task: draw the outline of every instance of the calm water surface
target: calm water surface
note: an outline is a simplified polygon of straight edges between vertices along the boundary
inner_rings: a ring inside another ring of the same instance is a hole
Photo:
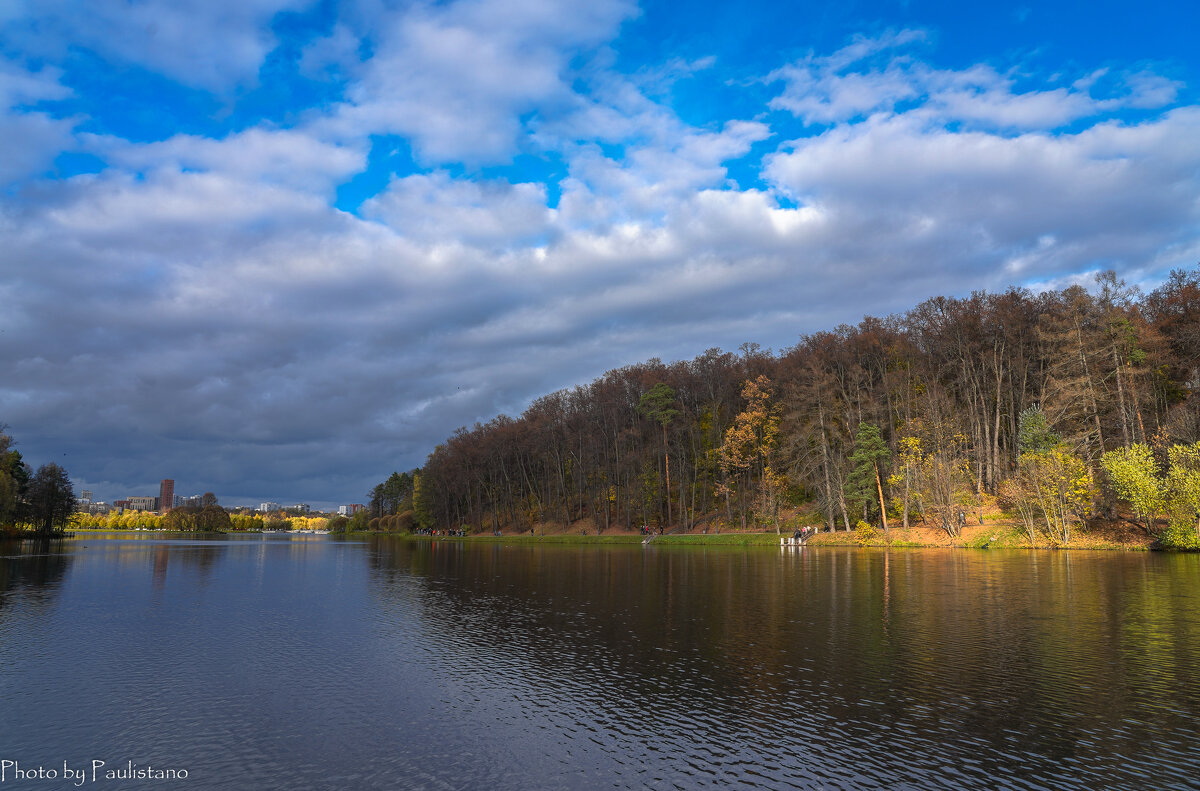
[[[61,767],[90,770],[84,788],[508,789],[682,788],[928,789],[933,788],[1082,789],[1200,788],[1200,556],[1130,553],[719,549],[715,548],[509,546],[381,539],[362,543],[307,536],[193,540],[148,535],[80,538],[48,545],[0,544],[0,760],[59,772],[59,779],[13,779],[11,764],[0,790],[72,788]],[[103,771],[128,768],[187,770],[186,781],[104,779]],[[91,762],[106,762],[92,783]]]

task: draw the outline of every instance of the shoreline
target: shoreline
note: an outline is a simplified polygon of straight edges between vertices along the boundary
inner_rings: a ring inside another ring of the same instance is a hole
[[[816,533],[807,542],[807,546],[898,548],[1036,549],[1040,550],[1167,551],[1188,551],[1160,547],[1154,538],[1119,523],[1108,524],[1101,528],[1077,533],[1070,542],[1057,544],[1044,539],[1031,542],[1024,530],[1011,523],[997,523],[964,527],[960,536],[951,537],[942,530],[928,527],[892,528],[886,533],[877,528],[867,534],[844,530]],[[433,536],[383,531],[360,531],[349,533],[267,533],[259,531],[229,531],[198,533],[194,531],[136,530],[76,528],[71,531],[83,537],[102,534],[121,535],[324,535],[359,539],[378,536],[392,536],[415,540],[434,540],[485,543],[558,544],[641,544],[647,538],[639,532],[614,530],[601,533],[589,529],[578,530],[546,525],[541,533],[510,532],[497,536],[485,533],[462,536]],[[790,537],[792,531],[767,531],[681,532],[651,535],[648,543],[678,546],[779,546],[782,538]]]
[[[879,528],[869,538],[852,531],[819,532],[807,541],[807,546],[936,549],[958,548],[971,549],[1081,550],[1142,552],[1155,551],[1187,551],[1159,548],[1154,538],[1118,526],[1077,534],[1067,543],[1055,544],[1043,539],[1032,543],[1023,530],[1012,524],[998,523],[965,527],[960,536],[951,537],[940,529],[919,527],[893,528],[886,534]],[[560,528],[537,534],[527,532],[460,536],[436,536],[364,531],[345,535],[349,537],[396,536],[411,539],[484,543],[559,544],[641,544],[646,537],[637,532],[609,532],[601,533],[564,530]],[[791,530],[778,533],[772,531],[705,533],[673,533],[652,536],[649,543],[676,546],[698,545],[780,547],[781,539],[791,537]]]

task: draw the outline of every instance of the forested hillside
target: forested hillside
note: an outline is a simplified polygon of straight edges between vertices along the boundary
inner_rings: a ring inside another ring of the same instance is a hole
[[[607,372],[592,383],[540,397],[519,417],[502,416],[456,433],[433,451],[413,482],[417,525],[482,529],[591,519],[598,530],[644,524],[682,527],[774,525],[782,509],[806,508],[833,529],[849,529],[857,522],[924,520],[950,531],[988,495],[997,495],[1013,514],[1028,515],[1029,529],[1066,530],[1113,500],[1102,497],[1105,466],[1137,460],[1126,449],[1148,448],[1165,487],[1170,447],[1200,442],[1200,274],[1199,270],[1175,273],[1153,293],[1141,294],[1108,272],[1097,277],[1095,287],[1036,293],[1021,289],[960,299],[935,296],[907,312],[801,337],[797,346],[775,354],[747,344],[736,353],[711,349],[693,360],[667,364],[654,360]]]

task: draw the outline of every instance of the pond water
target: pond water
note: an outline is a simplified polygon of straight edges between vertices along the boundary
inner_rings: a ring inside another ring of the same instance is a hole
[[[205,540],[141,534],[0,547],[0,789],[107,788],[488,789],[795,788],[818,789],[1180,789],[1200,785],[1200,556],[1124,553],[672,547],[511,545],[381,539],[355,543],[318,536],[244,536]]]

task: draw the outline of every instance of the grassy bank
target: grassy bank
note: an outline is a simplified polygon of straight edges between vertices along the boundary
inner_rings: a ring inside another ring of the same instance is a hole
[[[954,547],[988,549],[1070,549],[1148,551],[1155,548],[1155,540],[1145,533],[1121,523],[1102,524],[1073,534],[1069,543],[1052,542],[1041,534],[1032,541],[1026,532],[1018,526],[1006,522],[964,527],[960,536],[949,536],[945,531],[931,528],[894,528],[887,532],[877,529],[866,535],[856,531],[817,534],[809,543],[818,546],[856,546],[945,548]]]
[[[819,532],[808,541],[810,546],[925,548],[1070,549],[1146,551],[1155,548],[1154,540],[1143,531],[1121,522],[1096,525],[1086,531],[1077,531],[1069,543],[1054,543],[1039,535],[1034,541],[1019,526],[1005,522],[990,521],[987,525],[965,526],[959,536],[950,536],[943,530],[923,527],[895,528],[888,530]],[[525,532],[500,535],[477,534],[464,537],[428,536],[410,536],[415,540],[460,541],[475,543],[579,545],[586,544],[641,544],[645,537],[636,532],[616,532],[571,531],[560,528],[535,534]],[[761,532],[681,533],[652,536],[650,544],[663,546],[778,546],[782,537],[792,535],[790,530],[780,534],[770,530]],[[375,535],[400,535],[391,533],[353,533],[348,537],[363,538]]]
[[[477,543],[542,545],[546,544],[565,545],[599,544],[618,545],[641,545],[646,538],[638,533],[614,533],[598,534],[561,533],[543,534],[515,533],[498,536],[480,534],[463,537],[445,536],[420,536],[392,533],[355,532],[344,535],[349,538],[365,538],[373,536],[393,536],[417,540],[451,541]],[[653,536],[649,543],[655,545],[673,545],[778,546],[781,536],[771,533],[682,534]]]
[[[646,538],[639,534],[593,534],[585,535],[561,533],[559,534],[541,535],[519,534],[511,536],[473,536],[462,540],[479,541],[497,543],[518,543],[599,544],[641,544]],[[686,534],[652,536],[649,543],[656,545],[684,545],[693,544],[716,545],[778,545],[780,537],[773,533]]]

